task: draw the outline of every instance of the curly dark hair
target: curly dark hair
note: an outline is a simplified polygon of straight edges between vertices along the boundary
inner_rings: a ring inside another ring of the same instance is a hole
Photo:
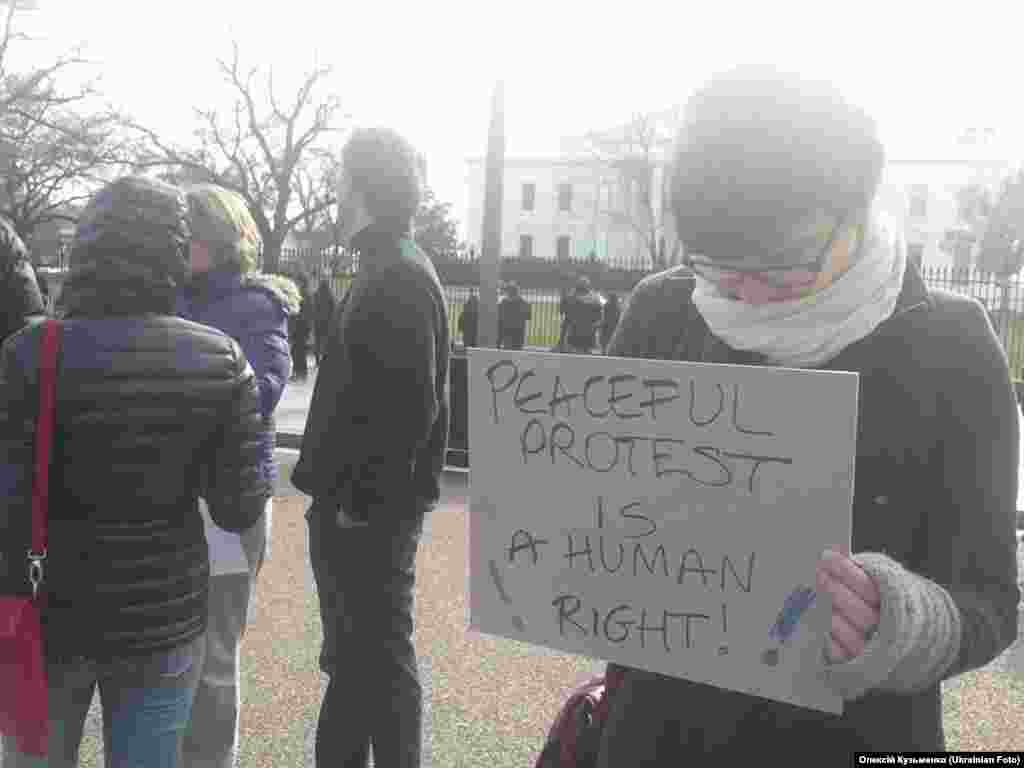
[[[352,189],[363,195],[368,214],[378,221],[393,221],[405,224],[413,218],[419,206],[422,193],[421,158],[408,141],[391,129],[376,127],[355,130],[342,150],[342,166],[352,185]]]
[[[188,219],[188,205],[184,191],[158,180],[140,176],[125,176],[105,185],[90,200],[78,219],[71,254],[72,266],[90,263],[121,261],[127,270],[137,272],[150,271],[157,280],[168,279],[180,285],[187,273],[191,232]]]
[[[695,94],[687,105],[687,117],[674,153],[670,192],[678,233],[689,251],[712,257],[717,253],[757,252],[776,253],[784,249],[799,227],[816,212],[836,216],[860,215],[871,205],[880,181],[885,156],[873,121],[864,111],[846,102],[832,85],[774,71],[743,68],[715,77]]]
[[[191,232],[188,222],[188,208],[185,194],[178,188],[153,179],[139,176],[125,176],[107,184],[93,196],[78,219],[71,255],[72,272],[61,291],[60,310],[65,313],[102,315],[153,312],[169,313],[173,310],[176,292],[187,276]]]

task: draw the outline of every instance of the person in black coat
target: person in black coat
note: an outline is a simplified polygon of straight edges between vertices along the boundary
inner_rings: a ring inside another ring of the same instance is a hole
[[[597,343],[597,333],[601,323],[603,308],[601,298],[592,290],[590,280],[584,276],[578,279],[573,295],[566,298],[564,308],[564,316],[560,336],[560,348],[573,353],[590,354]]]
[[[475,289],[467,299],[459,319],[459,329],[462,334],[463,340],[464,347],[477,347],[479,312],[479,299]]]
[[[713,79],[691,100],[672,164],[671,195],[677,227],[686,244],[687,264],[643,280],[636,288],[608,353],[617,356],[858,373],[856,446],[851,538],[807,554],[814,565],[813,594],[826,600],[830,615],[814,659],[816,676],[844,705],[840,716],[630,667],[611,699],[597,766],[736,765],[748,759],[752,746],[768,755],[798,748],[816,765],[848,764],[854,752],[944,751],[942,683],[987,664],[1017,640],[1019,600],[1015,530],[1020,423],[1005,354],[981,305],[971,297],[928,288],[907,253],[899,222],[888,221],[876,201],[885,156],[871,117],[843,99],[832,86],[779,73],[736,71]],[[768,506],[764,515],[784,515],[787,511]]]
[[[313,318],[314,314],[313,301],[309,287],[309,281],[304,271],[300,269],[294,271],[292,278],[299,289],[301,300],[299,311],[288,318],[289,333],[289,340],[291,351],[293,368],[292,381],[304,382],[308,377],[309,340],[313,329]]]
[[[527,326],[531,316],[531,305],[520,294],[518,285],[514,282],[508,282],[505,287],[505,295],[500,301],[498,307],[498,349],[522,350],[525,343]]]
[[[314,328],[315,342],[315,353],[316,363],[319,368],[325,354],[331,324],[336,308],[337,303],[329,283],[326,279],[322,279],[316,293],[314,302],[315,308]]]
[[[619,322],[621,314],[621,306],[618,294],[614,293],[610,293],[604,306],[600,331],[600,340],[602,352],[606,352]]]
[[[0,215],[0,343],[35,319],[42,319],[46,313],[44,300],[37,279],[37,275],[30,262],[27,248],[17,233],[11,221]]]
[[[449,428],[449,317],[444,293],[434,265],[413,239],[412,221],[421,199],[420,157],[404,138],[387,129],[364,129],[353,133],[342,152],[338,213],[344,225],[343,242],[359,254],[360,268],[334,320],[324,364],[317,376],[299,457],[291,478],[295,487],[314,498],[307,514],[310,556],[319,598],[323,632],[320,666],[331,678],[321,706],[315,749],[317,766],[365,766],[372,746],[374,764],[391,768],[419,768],[421,752],[422,694],[413,636],[416,554],[426,514],[438,499]]]
[[[49,307],[50,303],[50,281],[42,270],[42,263],[36,262],[33,267],[39,289],[44,306]]]

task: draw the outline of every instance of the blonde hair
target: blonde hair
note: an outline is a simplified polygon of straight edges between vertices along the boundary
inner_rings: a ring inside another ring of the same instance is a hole
[[[210,246],[211,255],[216,265],[233,264],[244,273],[256,271],[261,241],[258,228],[244,199],[237,192],[212,184],[200,184],[187,187],[187,194],[193,239],[203,242]]]

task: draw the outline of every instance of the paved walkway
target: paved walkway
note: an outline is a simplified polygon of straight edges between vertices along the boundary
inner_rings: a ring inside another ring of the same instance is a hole
[[[283,447],[298,448],[303,432],[316,378],[316,371],[314,367],[310,372],[309,378],[303,382],[292,381],[286,386],[281,400],[275,413],[278,433],[278,445]]]

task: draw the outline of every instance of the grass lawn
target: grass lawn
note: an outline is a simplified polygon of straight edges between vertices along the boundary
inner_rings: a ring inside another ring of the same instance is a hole
[[[559,337],[560,323],[557,300],[542,300],[530,300],[531,310],[531,318],[528,324],[526,345],[541,347],[548,349],[556,345]],[[451,338],[461,341],[461,334],[458,330],[458,326],[464,304],[464,298],[454,302],[449,293],[449,321]]]

